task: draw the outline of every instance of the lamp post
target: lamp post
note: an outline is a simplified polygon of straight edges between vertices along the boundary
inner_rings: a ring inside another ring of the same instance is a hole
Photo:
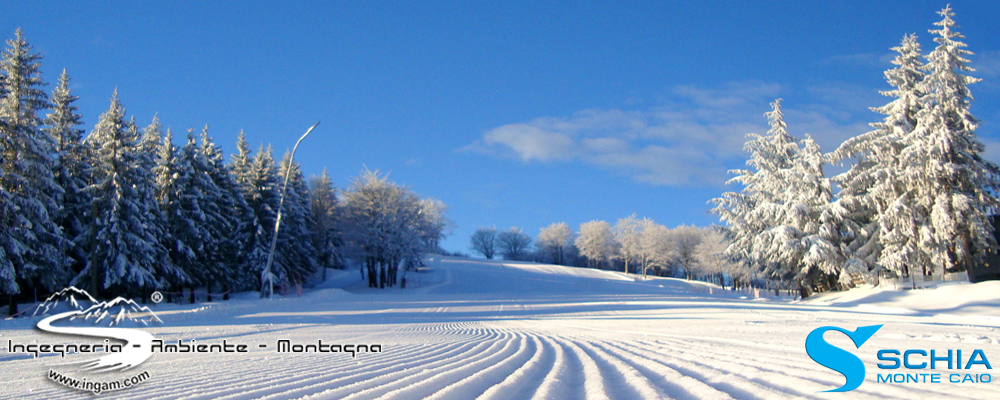
[[[314,125],[309,128],[298,140],[292,150],[289,160],[289,164],[286,170],[284,181],[279,201],[279,205],[277,213],[274,232],[270,246],[270,249],[265,269],[264,274],[268,282],[268,298],[273,297],[273,277],[271,270],[279,230],[282,216],[283,201],[287,190],[287,186],[290,175],[292,163],[294,162],[294,155],[298,146],[306,137],[321,122],[317,121]]]

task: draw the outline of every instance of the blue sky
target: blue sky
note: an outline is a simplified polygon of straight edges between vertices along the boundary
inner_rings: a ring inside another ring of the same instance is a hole
[[[88,131],[92,128],[116,86],[128,111],[144,126],[155,113],[177,133],[208,124],[212,135],[231,154],[238,130],[244,129],[251,144],[271,143],[280,154],[317,119],[323,121],[296,155],[308,176],[327,168],[338,187],[344,187],[365,167],[391,173],[389,178],[448,204],[455,227],[443,247],[468,252],[468,237],[477,226],[522,227],[534,237],[541,226],[564,221],[575,227],[594,218],[611,222],[633,213],[669,226],[715,224],[707,202],[725,190],[726,169],[742,167],[747,155],[740,150],[746,133],[765,133],[768,103],[781,96],[792,135],[812,134],[827,152],[880,117],[867,109],[887,102],[876,91],[888,89],[881,72],[890,67],[891,51],[906,33],[916,33],[926,53],[934,48],[930,30],[945,2],[749,2],[365,2],[6,2],[1,3],[0,31],[9,39],[18,26],[44,58],[43,76],[53,84],[62,68],[68,68]],[[978,132],[992,161],[1000,162],[1000,5],[996,1],[951,1],[982,83],[973,85],[973,112],[982,122]]]

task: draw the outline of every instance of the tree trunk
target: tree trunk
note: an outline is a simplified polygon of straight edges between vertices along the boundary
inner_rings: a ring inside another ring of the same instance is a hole
[[[379,274],[379,286],[380,290],[385,288],[386,278],[386,266],[384,262],[380,263]]]
[[[90,289],[89,294],[96,299],[100,298],[98,291],[99,285],[98,287],[99,272],[97,267],[98,257],[96,250],[97,246],[97,227],[95,222],[93,235],[90,246],[91,249],[89,270],[90,274]],[[95,219],[98,215],[98,207],[97,202],[94,202],[92,206],[92,212],[91,216]]]
[[[15,299],[13,293],[8,296],[9,303],[8,310],[8,315],[10,316],[14,316],[18,311],[17,303]]]

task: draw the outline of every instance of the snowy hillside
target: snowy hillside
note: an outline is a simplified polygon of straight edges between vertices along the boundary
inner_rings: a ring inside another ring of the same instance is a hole
[[[247,293],[230,301],[182,306],[159,304],[152,307],[164,324],[143,329],[165,342],[196,340],[200,344],[247,344],[248,353],[155,354],[138,368],[152,377],[134,388],[102,394],[100,398],[210,398],[575,399],[635,399],[644,398],[715,399],[848,398],[843,394],[817,393],[843,385],[843,376],[812,361],[803,349],[806,336],[815,328],[832,325],[852,330],[858,326],[886,324],[862,349],[854,351],[867,365],[866,381],[849,398],[995,398],[995,384],[896,384],[876,382],[876,349],[896,348],[984,350],[990,360],[1000,360],[1000,317],[996,311],[999,288],[995,283],[954,286],[923,292],[852,292],[803,301],[741,299],[735,294],[705,295],[705,283],[657,278],[641,282],[614,272],[546,265],[434,257],[425,272],[407,274],[407,289],[368,289],[355,271],[338,272],[320,289],[301,296],[260,301]],[[55,385],[45,377],[50,368],[80,356],[32,358],[30,354],[8,352],[7,343],[70,343],[65,337],[45,336],[33,328],[38,318],[0,321],[0,398],[89,398],[93,395]],[[278,340],[299,344],[382,345],[380,353],[278,353]],[[920,308],[923,296],[947,294],[952,308]],[[846,348],[847,339],[830,336],[830,342]],[[90,379],[113,380],[120,376],[110,372]]]

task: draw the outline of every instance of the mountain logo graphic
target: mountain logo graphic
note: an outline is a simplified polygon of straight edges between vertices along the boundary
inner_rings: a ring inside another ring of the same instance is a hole
[[[82,364],[82,369],[90,371],[105,371],[128,370],[146,361],[152,354],[153,335],[141,330],[123,327],[144,327],[163,322],[152,310],[131,300],[119,297],[109,301],[99,302],[83,290],[73,287],[69,287],[51,296],[36,309],[34,316],[47,316],[38,322],[36,326],[40,330],[54,334],[105,339],[124,342],[119,352],[113,352],[95,359],[75,362],[68,364]]]

